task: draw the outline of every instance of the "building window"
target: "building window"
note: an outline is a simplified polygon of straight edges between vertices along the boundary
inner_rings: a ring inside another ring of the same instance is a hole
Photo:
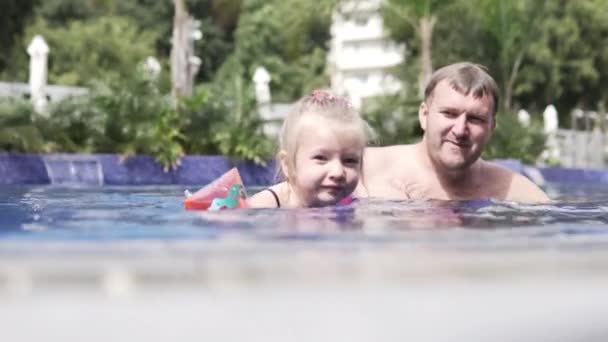
[[[363,84],[367,83],[369,78],[369,74],[365,73],[356,73],[352,75],[352,77],[353,79],[362,84]]]
[[[369,21],[369,16],[363,15],[358,15],[354,16],[353,20],[356,26],[361,27],[363,27],[367,25]]]

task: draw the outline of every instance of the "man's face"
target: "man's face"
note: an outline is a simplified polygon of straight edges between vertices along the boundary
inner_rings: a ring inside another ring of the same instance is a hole
[[[419,111],[419,119],[422,128],[425,132],[424,139],[429,156],[435,165],[449,171],[464,170],[473,164],[480,156],[484,147],[489,141],[495,127],[495,119],[493,113],[493,101],[491,97],[474,98],[472,94],[466,96],[453,89],[448,82],[444,80],[438,83],[431,97],[421,104]]]

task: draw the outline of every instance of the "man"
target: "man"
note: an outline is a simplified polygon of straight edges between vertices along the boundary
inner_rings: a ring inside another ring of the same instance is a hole
[[[379,197],[389,199],[434,199],[449,200],[494,199],[524,202],[546,202],[550,200],[545,193],[526,178],[498,165],[482,160],[480,156],[484,148],[489,141],[496,126],[496,114],[498,106],[498,88],[492,77],[480,66],[467,62],[449,65],[438,70],[433,74],[425,90],[425,98],[419,108],[419,121],[424,133],[422,141],[412,145],[399,145],[366,149],[364,156],[363,182],[356,191],[359,196]]]

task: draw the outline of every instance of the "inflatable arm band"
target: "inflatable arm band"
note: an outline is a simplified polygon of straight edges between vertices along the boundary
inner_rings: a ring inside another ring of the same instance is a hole
[[[193,194],[186,190],[185,192],[186,198],[184,201],[184,206],[185,210],[203,210],[216,211],[228,209],[242,208],[246,208],[246,192],[237,168],[233,168],[220,177],[202,188]]]

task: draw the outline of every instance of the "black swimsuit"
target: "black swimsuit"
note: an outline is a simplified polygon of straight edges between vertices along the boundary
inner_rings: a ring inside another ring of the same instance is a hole
[[[273,196],[274,197],[277,204],[277,208],[280,208],[281,206],[279,198],[276,192],[270,188],[267,188],[263,190],[265,190],[269,191]]]
[[[350,195],[348,196],[336,204],[338,205],[348,205],[352,203],[355,199],[352,195]],[[273,196],[275,199],[277,206],[277,208],[281,208],[279,197],[276,192],[272,189],[271,188],[267,188],[261,191],[268,190]]]

